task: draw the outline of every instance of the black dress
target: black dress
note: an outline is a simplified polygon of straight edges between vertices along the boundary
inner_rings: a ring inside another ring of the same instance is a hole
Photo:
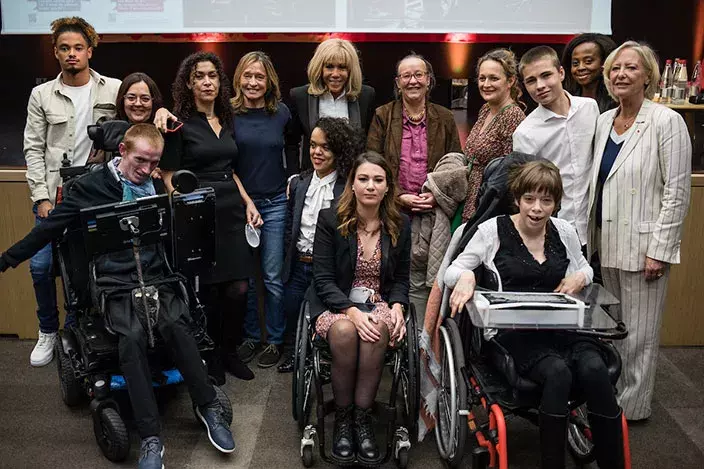
[[[500,244],[494,260],[502,282],[503,291],[552,292],[565,276],[569,263],[566,249],[555,226],[548,221],[544,246],[545,260],[542,264],[536,260],[525,245],[512,220],[508,215],[497,217],[497,230]],[[580,336],[572,332],[559,330],[533,331],[511,330],[502,330],[495,338],[512,356],[518,373],[525,376],[539,361],[548,356],[555,356],[566,359],[570,363],[578,353],[586,348],[597,351],[603,356],[598,341],[588,337]]]
[[[184,169],[193,171],[198,177],[201,187],[213,187],[216,195],[216,265],[211,275],[204,275],[200,281],[205,284],[210,284],[250,278],[252,264],[252,251],[246,241],[244,229],[246,221],[244,204],[237,186],[233,178],[233,167],[236,167],[238,152],[231,128],[223,123],[219,138],[212,129],[203,113],[197,112],[184,122],[180,132],[167,134],[165,146],[160,166],[164,170],[173,171]]]

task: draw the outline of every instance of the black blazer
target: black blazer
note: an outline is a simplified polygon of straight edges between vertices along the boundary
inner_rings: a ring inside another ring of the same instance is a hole
[[[310,141],[310,136],[319,118],[319,98],[308,93],[309,84],[290,89],[290,98],[289,107],[292,116],[291,125],[292,138],[298,143],[302,142],[300,149],[300,160],[298,159],[299,147],[287,147],[287,162],[300,161],[299,172],[311,168],[309,151]],[[375,89],[363,84],[360,94],[355,101],[348,101],[348,110],[350,123],[364,130],[365,138],[369,129],[374,112]],[[298,171],[288,171],[292,174]]]
[[[300,229],[302,215],[302,211],[304,207],[306,194],[312,180],[313,175],[312,171],[293,178],[290,183],[289,188],[288,208],[286,215],[285,233],[284,237],[285,241],[285,260],[282,269],[282,279],[284,283],[288,281],[295,260],[297,255],[297,250],[296,246]],[[344,190],[346,180],[339,176],[333,187],[334,203],[338,200]]]
[[[310,303],[310,313],[312,318],[316,318],[326,310],[337,313],[354,305],[348,298],[351,290],[356,268],[357,250],[357,236],[355,231],[344,238],[337,229],[338,222],[335,208],[320,210],[315,236],[313,260],[313,284],[306,294],[306,298]],[[410,221],[406,215],[402,215],[403,221],[401,232],[396,246],[392,246],[390,237],[386,231],[382,229],[381,251],[382,255],[381,266],[380,293],[383,300],[389,304],[398,303],[408,307],[409,301],[411,234]]]

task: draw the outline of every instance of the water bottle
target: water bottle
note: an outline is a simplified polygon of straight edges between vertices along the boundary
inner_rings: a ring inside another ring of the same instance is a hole
[[[660,103],[669,103],[671,99],[673,77],[672,60],[668,59],[666,62],[665,67],[661,76],[660,87]]]
[[[683,59],[681,62],[676,74],[674,80],[673,104],[684,104],[688,92],[687,88],[688,76],[686,64],[686,60]]]

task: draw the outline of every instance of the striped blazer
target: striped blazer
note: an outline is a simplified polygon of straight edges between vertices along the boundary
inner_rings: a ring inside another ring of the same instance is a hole
[[[683,118],[675,111],[646,99],[642,105],[630,134],[624,142],[603,187],[601,240],[596,240],[595,199],[598,192],[598,175],[604,150],[610,134],[617,109],[607,111],[599,116],[595,138],[593,165],[589,194],[589,250],[591,254],[598,249],[602,266],[634,272],[644,270],[645,256],[664,262],[675,264],[680,262],[680,246],[683,221],[687,212],[690,198],[692,149],[689,133]]]

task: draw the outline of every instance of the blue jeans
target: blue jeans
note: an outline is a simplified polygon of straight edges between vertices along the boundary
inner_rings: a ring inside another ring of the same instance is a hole
[[[268,344],[282,345],[285,326],[285,319],[283,307],[284,288],[281,273],[284,260],[284,242],[287,201],[286,194],[283,193],[270,199],[255,199],[254,202],[262,218],[264,223],[261,229],[260,246],[260,252],[263,281],[266,290],[265,307]],[[254,279],[250,279],[250,285],[247,312],[245,318],[245,338],[261,341],[261,331],[259,325],[257,294]]]
[[[295,260],[290,273],[289,279],[285,285],[284,306],[286,317],[286,323],[285,342],[293,344],[295,340],[296,328],[301,305],[303,301],[306,291],[312,282],[313,278],[313,264]]]
[[[53,270],[53,262],[52,245],[50,243],[45,246],[32,257],[30,261],[30,272],[32,277],[36,300],[38,305],[37,314],[40,331],[44,333],[54,333],[58,331],[59,327],[59,316],[57,306],[57,300],[56,285]],[[33,212],[35,216],[35,226],[40,224],[44,220],[37,215],[37,203],[33,207]]]

